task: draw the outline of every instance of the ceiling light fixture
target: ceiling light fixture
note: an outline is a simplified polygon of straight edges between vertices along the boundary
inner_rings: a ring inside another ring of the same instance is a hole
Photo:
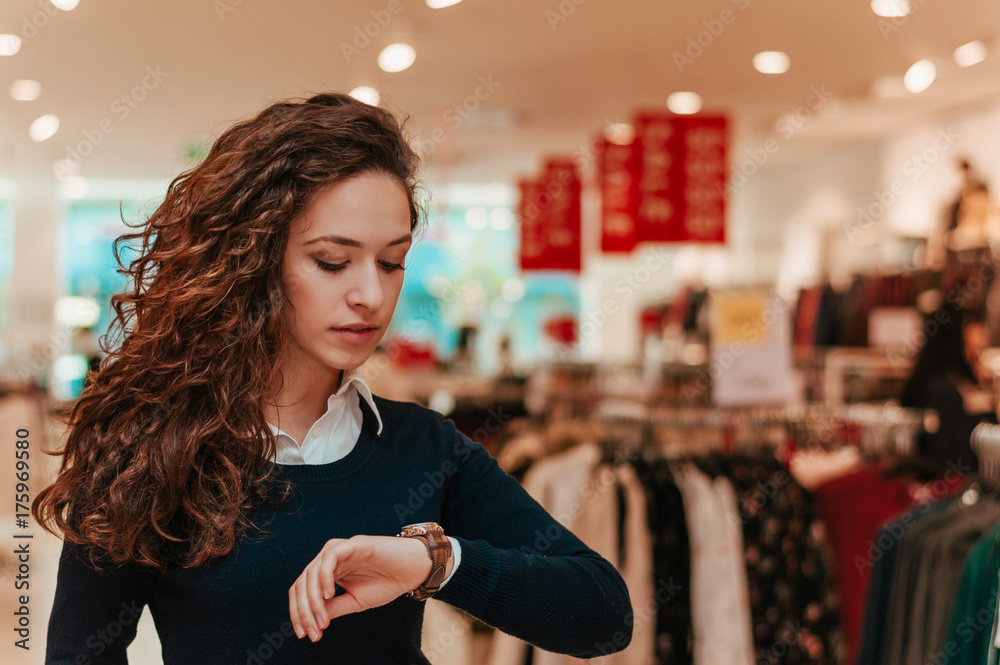
[[[671,94],[667,100],[667,105],[668,109],[677,114],[684,115],[694,114],[701,110],[702,104],[702,99],[697,93],[688,91],[679,91]]]
[[[348,94],[357,100],[372,106],[378,106],[380,99],[380,94],[378,90],[370,86],[360,86],[351,90]]]
[[[41,95],[41,85],[38,81],[32,80],[15,80],[11,85],[9,89],[9,93],[12,99],[16,101],[34,101]]]
[[[872,0],[870,5],[873,12],[880,17],[891,18],[897,18],[906,16],[910,14],[912,10],[909,0]]]
[[[378,65],[382,70],[390,73],[394,73],[402,71],[410,67],[415,60],[416,54],[414,48],[408,44],[402,43],[395,43],[384,48],[380,53],[378,57]]]
[[[953,53],[954,62],[961,67],[968,67],[983,61],[987,56],[987,48],[985,43],[979,40],[975,40],[962,45],[955,49]]]
[[[753,66],[759,72],[766,74],[781,74],[787,72],[790,66],[790,58],[786,53],[779,51],[763,51],[756,54],[753,58]]]
[[[431,8],[435,9],[448,7],[457,4],[463,0],[426,0],[426,5]]]
[[[10,34],[0,34],[0,56],[11,56],[17,54],[20,50],[22,44],[22,40],[18,35]]]
[[[79,0],[50,0],[51,3],[58,8],[64,11],[70,11],[76,8],[79,4]]]
[[[29,136],[33,141],[40,142],[45,140],[53,136],[58,131],[60,124],[59,118],[53,114],[47,114],[39,117],[32,123],[29,129]]]
[[[924,91],[933,83],[936,77],[936,68],[931,60],[925,59],[913,64],[907,71],[903,78],[904,85],[909,92],[916,94]]]
[[[606,126],[603,132],[604,137],[611,143],[619,145],[628,145],[632,143],[635,137],[635,129],[630,123],[616,122]]]

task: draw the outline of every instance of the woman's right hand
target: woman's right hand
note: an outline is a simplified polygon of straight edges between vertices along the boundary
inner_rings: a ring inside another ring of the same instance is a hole
[[[348,539],[332,539],[327,541],[320,552],[306,567],[289,590],[289,604],[291,620],[296,633],[301,638],[308,634],[312,641],[317,641],[332,619],[343,615],[381,606],[420,586],[430,574],[432,563],[425,545],[418,539],[387,536],[358,535]],[[346,592],[335,596],[335,585],[340,585]],[[449,558],[449,575],[452,563]]]

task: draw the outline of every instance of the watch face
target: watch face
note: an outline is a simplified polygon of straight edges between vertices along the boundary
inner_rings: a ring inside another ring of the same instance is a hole
[[[406,526],[403,529],[403,533],[410,535],[423,534],[432,531],[438,531],[443,532],[443,528],[439,524],[432,522],[425,522]]]

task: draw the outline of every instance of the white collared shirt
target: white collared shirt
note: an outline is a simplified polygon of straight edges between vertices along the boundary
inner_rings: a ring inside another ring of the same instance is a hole
[[[362,429],[363,415],[358,400],[359,394],[369,405],[378,423],[377,435],[382,432],[382,421],[369,388],[362,378],[353,371],[345,371],[340,388],[327,399],[327,411],[312,425],[301,443],[272,424],[268,423],[277,438],[278,447],[275,461],[280,464],[328,464],[343,458],[354,448]]]
[[[363,415],[358,399],[359,395],[367,402],[378,424],[376,435],[381,433],[383,426],[380,414],[368,386],[356,372],[345,370],[340,386],[336,392],[328,397],[326,411],[309,429],[301,443],[269,422],[269,426],[277,438],[277,449],[274,461],[280,464],[328,464],[346,457],[356,444],[362,429]],[[442,583],[442,588],[458,568],[461,560],[461,547],[455,539],[448,537],[452,545],[454,561],[452,573]]]

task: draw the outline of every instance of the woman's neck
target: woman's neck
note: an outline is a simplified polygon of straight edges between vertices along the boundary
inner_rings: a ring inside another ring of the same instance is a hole
[[[314,363],[289,362],[284,364],[280,374],[284,382],[264,410],[267,421],[284,430],[286,424],[293,427],[309,426],[325,413],[329,396],[338,390],[345,374],[344,370],[331,369]]]

